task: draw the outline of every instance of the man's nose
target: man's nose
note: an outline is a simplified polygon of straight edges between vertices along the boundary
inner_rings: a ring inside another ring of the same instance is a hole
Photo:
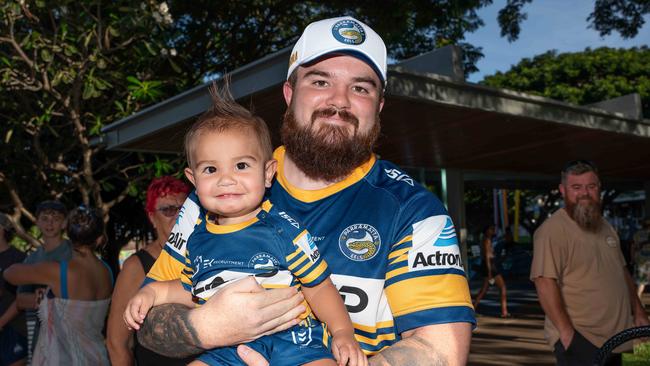
[[[331,93],[328,100],[328,106],[332,106],[340,110],[343,109],[349,109],[350,107],[349,91],[347,87],[343,85],[335,85],[330,89]]]

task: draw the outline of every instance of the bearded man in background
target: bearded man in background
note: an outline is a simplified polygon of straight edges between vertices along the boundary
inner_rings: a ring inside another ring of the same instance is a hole
[[[595,163],[583,160],[569,162],[562,171],[559,189],[566,206],[558,210],[542,224],[534,234],[534,254],[530,277],[535,284],[540,303],[545,313],[545,336],[554,351],[558,365],[592,365],[598,349],[613,335],[627,328],[649,324],[644,308],[636,294],[634,282],[626,268],[617,233],[602,216],[601,197],[600,193],[601,183]],[[621,353],[632,348],[630,343],[615,349],[606,365],[621,365]]]

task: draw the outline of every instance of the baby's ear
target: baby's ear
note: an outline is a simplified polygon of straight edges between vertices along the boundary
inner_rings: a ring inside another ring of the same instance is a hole
[[[273,178],[276,172],[277,168],[277,160],[273,159],[271,159],[265,163],[265,186],[266,188],[270,188],[272,184]]]
[[[196,187],[193,171],[191,168],[187,167],[184,169],[184,173],[187,179]]]

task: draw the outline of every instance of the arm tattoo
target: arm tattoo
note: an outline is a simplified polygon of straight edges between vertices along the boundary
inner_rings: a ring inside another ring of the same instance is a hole
[[[183,305],[179,304],[165,304],[151,308],[137,334],[138,340],[145,347],[155,352],[169,357],[180,358],[196,355],[205,351],[198,346],[201,344],[194,328],[189,320],[189,309]]]
[[[439,354],[435,348],[425,339],[416,335],[403,339],[389,348],[374,356],[369,359],[369,365],[374,366],[406,365],[415,366],[448,366],[448,361],[444,355]]]

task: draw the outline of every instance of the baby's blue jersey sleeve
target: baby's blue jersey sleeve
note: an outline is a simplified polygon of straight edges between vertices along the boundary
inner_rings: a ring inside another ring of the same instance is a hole
[[[302,286],[313,287],[319,284],[327,278],[330,274],[327,264],[322,257],[311,235],[307,229],[285,211],[279,211],[278,213],[280,224],[283,228],[282,232],[290,235],[284,235],[282,241],[286,243],[286,260],[288,269],[299,282]]]

